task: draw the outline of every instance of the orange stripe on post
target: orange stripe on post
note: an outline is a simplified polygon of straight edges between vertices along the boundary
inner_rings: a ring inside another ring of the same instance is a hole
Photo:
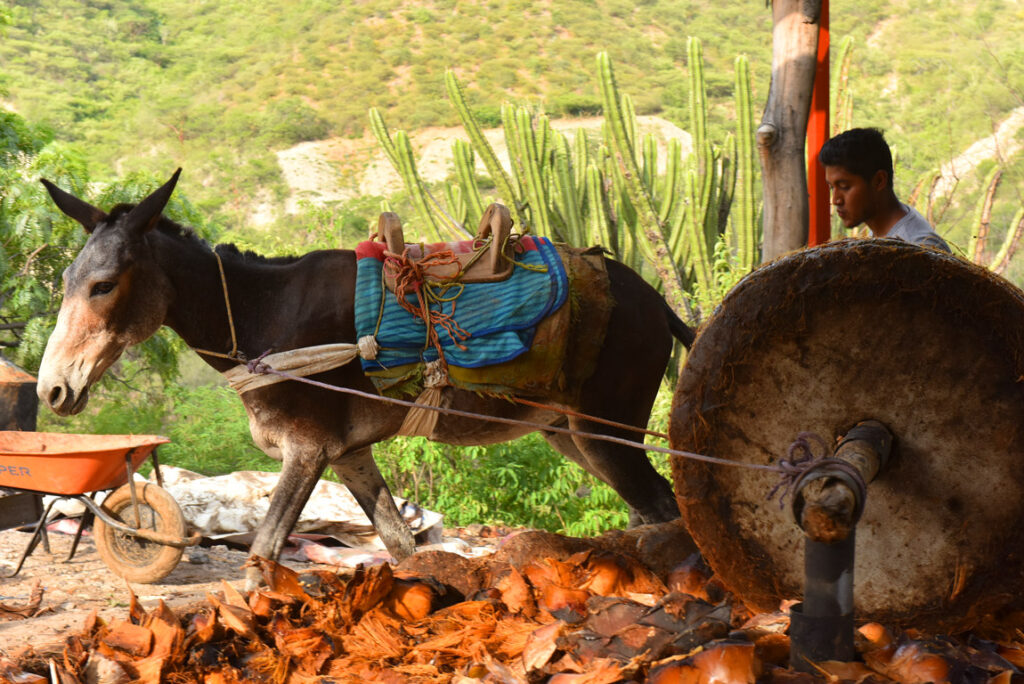
[[[830,237],[830,215],[829,192],[825,181],[824,168],[819,160],[818,153],[829,136],[829,17],[828,0],[822,0],[817,55],[817,62],[807,134],[808,164],[809,218],[808,245],[812,246],[828,242]]]

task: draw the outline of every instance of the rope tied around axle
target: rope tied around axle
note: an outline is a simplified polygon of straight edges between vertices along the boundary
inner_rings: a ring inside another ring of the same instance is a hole
[[[783,507],[785,500],[792,492],[799,478],[816,462],[826,458],[828,451],[828,444],[820,435],[810,432],[801,432],[788,447],[786,457],[779,460],[780,480],[770,491],[766,497],[768,501],[772,500],[776,493],[781,492],[778,500],[780,511]],[[815,453],[814,445],[819,447],[819,452]]]
[[[830,450],[826,440],[814,432],[801,432],[787,450],[787,457],[779,460],[780,480],[767,495],[766,500],[771,500],[777,492],[781,492],[778,500],[780,510],[784,507],[786,498],[792,495],[797,495],[805,484],[816,479],[827,478],[837,478],[854,490],[858,509],[855,515],[859,518],[867,493],[867,485],[861,472],[848,462],[830,456]],[[820,447],[816,453],[814,446]]]

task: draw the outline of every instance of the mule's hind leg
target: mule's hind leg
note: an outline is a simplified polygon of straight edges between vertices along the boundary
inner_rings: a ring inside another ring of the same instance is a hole
[[[591,475],[614,488],[614,484],[607,481],[602,473],[591,464],[589,458],[582,453],[570,435],[558,432],[542,432],[542,435],[549,444],[553,448],[561,454],[578,465]],[[638,511],[627,503],[629,514],[629,526],[633,527],[643,523],[643,518]],[[563,419],[554,425],[560,427],[568,427],[568,420]]]
[[[398,563],[413,554],[415,549],[414,535],[407,523],[401,515],[372,455],[372,447],[368,446],[357,451],[346,454],[330,464],[332,469],[343,483],[347,486],[371,522],[387,549]]]
[[[605,441],[574,435],[572,441],[589,462],[588,470],[610,485],[631,508],[631,523],[635,523],[634,514],[644,523],[656,523],[674,520],[680,516],[674,492],[668,481],[658,473],[642,449]],[[603,427],[575,418],[569,418],[569,424],[572,429],[585,432],[609,434],[626,439],[637,440],[637,435]]]
[[[618,262],[605,260],[613,305],[594,371],[580,389],[578,405],[572,407],[581,413],[639,427],[646,426],[672,349],[673,337],[666,315],[666,305],[661,296],[637,274]],[[680,517],[672,487],[653,467],[643,449],[574,435],[572,440],[587,459],[592,469],[619,494],[645,523],[662,522]],[[615,428],[569,416],[568,423],[574,430],[642,441],[642,435],[623,428]]]

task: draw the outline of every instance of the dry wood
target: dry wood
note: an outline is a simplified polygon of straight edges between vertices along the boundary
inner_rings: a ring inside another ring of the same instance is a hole
[[[207,599],[217,610],[219,620],[225,627],[246,639],[258,641],[258,637],[255,630],[255,623],[253,613],[248,609],[223,603],[211,594],[207,594]]]
[[[382,608],[398,619],[406,621],[416,621],[424,618],[432,612],[438,597],[436,592],[427,582],[396,578],[390,592],[383,598]]]
[[[292,569],[261,557],[253,556],[245,566],[259,568],[268,587],[273,591],[284,593],[304,601],[308,601],[309,597],[298,578],[298,574]]]
[[[251,610],[251,607],[245,597],[234,587],[225,580],[221,579],[221,586],[224,597],[224,601],[228,604],[238,607],[244,610]]]
[[[946,653],[936,652],[933,646],[921,641],[909,640],[901,645],[894,644],[884,648],[869,652],[864,655],[865,664],[873,670],[897,681],[906,682],[944,682],[950,680],[952,660]]]
[[[498,590],[500,598],[510,612],[523,615],[528,618],[535,616],[537,611],[537,607],[531,590],[521,573],[513,567],[501,576],[495,585]]]
[[[384,565],[366,570],[360,567],[345,588],[342,605],[343,616],[351,623],[358,622],[362,615],[374,607],[390,592],[393,582],[393,571],[389,565]]]
[[[122,621],[118,621],[112,624],[107,632],[102,638],[102,642],[110,647],[124,651],[132,655],[144,657],[150,654],[153,644],[153,632],[148,628]]]
[[[69,637],[54,675],[62,682],[109,681],[95,676],[101,664],[111,672],[112,681],[232,684],[253,681],[281,684],[333,678],[340,681],[439,682],[501,681],[522,684],[539,681],[587,684],[633,681],[702,683],[715,681],[808,684],[813,680],[785,669],[789,648],[784,611],[744,621],[723,594],[719,605],[701,599],[721,592],[707,587],[717,582],[694,560],[685,567],[685,584],[692,593],[633,594],[657,598],[652,607],[613,592],[664,586],[663,579],[626,557],[589,552],[536,560],[526,566],[485,574],[495,578],[481,600],[466,600],[399,617],[403,590],[437,592],[430,578],[403,576],[396,578],[389,566],[360,570],[347,580],[297,576],[262,565],[265,575],[282,579],[276,586],[307,595],[305,601],[280,590],[265,590],[245,596],[209,596],[209,605],[182,619],[161,605],[147,612],[135,604],[129,613],[142,624],[91,622],[83,635]],[[831,680],[887,677],[901,681],[935,680],[968,667],[983,667],[990,683],[1011,684],[1015,671],[1010,663],[1024,661],[1024,641],[1012,637],[997,649],[956,646],[948,639],[923,640],[903,635],[898,639],[880,625],[864,625],[858,648],[867,665],[821,664],[823,675]],[[573,607],[575,623],[555,619],[543,597],[557,591],[579,593]],[[0,658],[0,681],[16,681],[8,671]]]
[[[530,672],[542,668],[547,665],[551,658],[558,649],[557,642],[568,626],[563,621],[557,621],[546,626],[532,631],[522,649],[521,656],[525,671]]]
[[[29,599],[24,606],[17,606],[10,604],[0,603],[0,619],[12,619],[33,617],[39,614],[45,610],[40,608],[43,595],[43,590],[39,579],[36,579],[32,585]]]

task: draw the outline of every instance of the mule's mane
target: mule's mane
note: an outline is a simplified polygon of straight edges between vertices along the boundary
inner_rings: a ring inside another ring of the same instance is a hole
[[[269,257],[247,250],[243,252],[235,245],[230,242],[213,246],[221,257],[229,261],[249,263],[278,264],[288,264],[298,260],[300,256],[281,256]],[[199,237],[193,228],[178,223],[162,215],[155,229],[169,236],[195,242],[211,249],[207,241]],[[111,223],[121,216],[132,210],[136,205],[132,204],[118,204],[110,210],[108,215]]]
[[[222,258],[250,263],[258,263],[279,265],[290,264],[302,257],[293,255],[287,256],[279,256],[269,257],[247,250],[243,252],[235,245],[231,243],[224,243],[216,245],[217,252]]]

